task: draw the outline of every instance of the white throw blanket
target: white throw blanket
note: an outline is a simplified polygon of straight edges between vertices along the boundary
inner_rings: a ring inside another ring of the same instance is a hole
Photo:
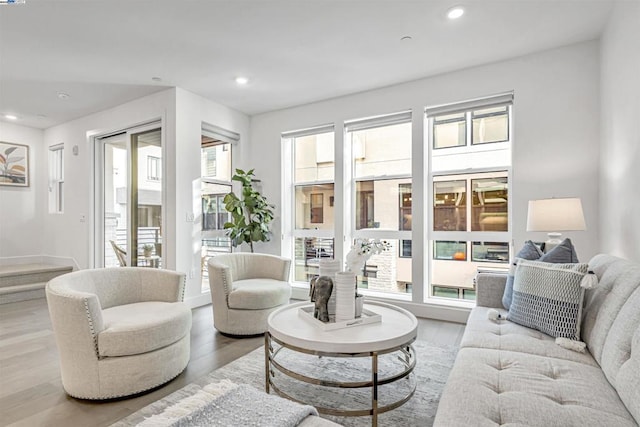
[[[267,394],[247,385],[237,385],[228,380],[224,380],[218,383],[209,384],[192,396],[188,397],[169,407],[159,414],[151,416],[137,426],[142,427],[152,427],[169,426],[173,427],[214,426],[246,426],[277,427],[296,426],[305,418],[310,415],[318,415],[316,409],[311,406],[306,406],[272,395]]]

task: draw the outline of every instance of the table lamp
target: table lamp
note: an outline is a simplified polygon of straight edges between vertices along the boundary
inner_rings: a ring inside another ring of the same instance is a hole
[[[530,200],[528,204],[527,231],[543,231],[548,233],[548,239],[545,243],[545,252],[547,252],[561,242],[561,235],[560,231],[581,231],[586,230],[586,226],[580,198],[552,198],[550,199]]]

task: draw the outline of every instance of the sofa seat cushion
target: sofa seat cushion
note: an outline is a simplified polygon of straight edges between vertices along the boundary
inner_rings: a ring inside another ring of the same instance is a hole
[[[460,346],[462,348],[471,347],[520,352],[578,362],[591,366],[598,366],[596,362],[588,352],[580,353],[563,348],[556,344],[554,338],[539,331],[522,326],[507,320],[492,321],[488,319],[487,312],[491,309],[487,307],[476,307],[471,311]],[[506,310],[498,310],[502,315],[506,317]]]
[[[232,309],[257,310],[273,308],[288,303],[291,293],[291,287],[288,282],[271,279],[261,278],[259,279],[250,279],[240,280],[233,282],[233,288],[228,297],[228,306]]]
[[[600,368],[572,361],[508,351],[473,348],[461,348],[442,395],[434,425],[451,427],[460,426],[532,425],[547,426],[637,426],[633,418],[605,377]]]
[[[171,303],[154,301],[122,305],[109,308],[102,311],[104,328],[98,335],[98,349],[100,357],[126,356],[140,354],[160,349],[176,342],[191,332],[191,312],[187,305],[181,302]]]

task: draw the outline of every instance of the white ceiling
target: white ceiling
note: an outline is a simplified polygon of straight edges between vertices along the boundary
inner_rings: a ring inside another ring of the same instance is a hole
[[[340,0],[26,0],[26,5],[0,5],[0,114],[14,113],[22,125],[44,128],[117,105],[175,85],[250,115],[376,88],[595,38],[601,34],[612,5],[612,0]],[[456,22],[445,19],[446,10],[457,4],[465,5],[466,14]],[[251,78],[246,87],[237,87],[233,79],[240,74]],[[69,93],[70,99],[58,99],[57,92]],[[406,34],[413,38],[408,42],[399,41]],[[150,79],[155,76],[163,78],[159,84]]]

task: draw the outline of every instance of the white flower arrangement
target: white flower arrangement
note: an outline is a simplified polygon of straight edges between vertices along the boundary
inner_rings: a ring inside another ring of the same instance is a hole
[[[370,257],[388,250],[391,246],[389,242],[378,239],[357,239],[346,257],[345,271],[349,271],[355,274],[357,274],[363,269],[366,262]]]

